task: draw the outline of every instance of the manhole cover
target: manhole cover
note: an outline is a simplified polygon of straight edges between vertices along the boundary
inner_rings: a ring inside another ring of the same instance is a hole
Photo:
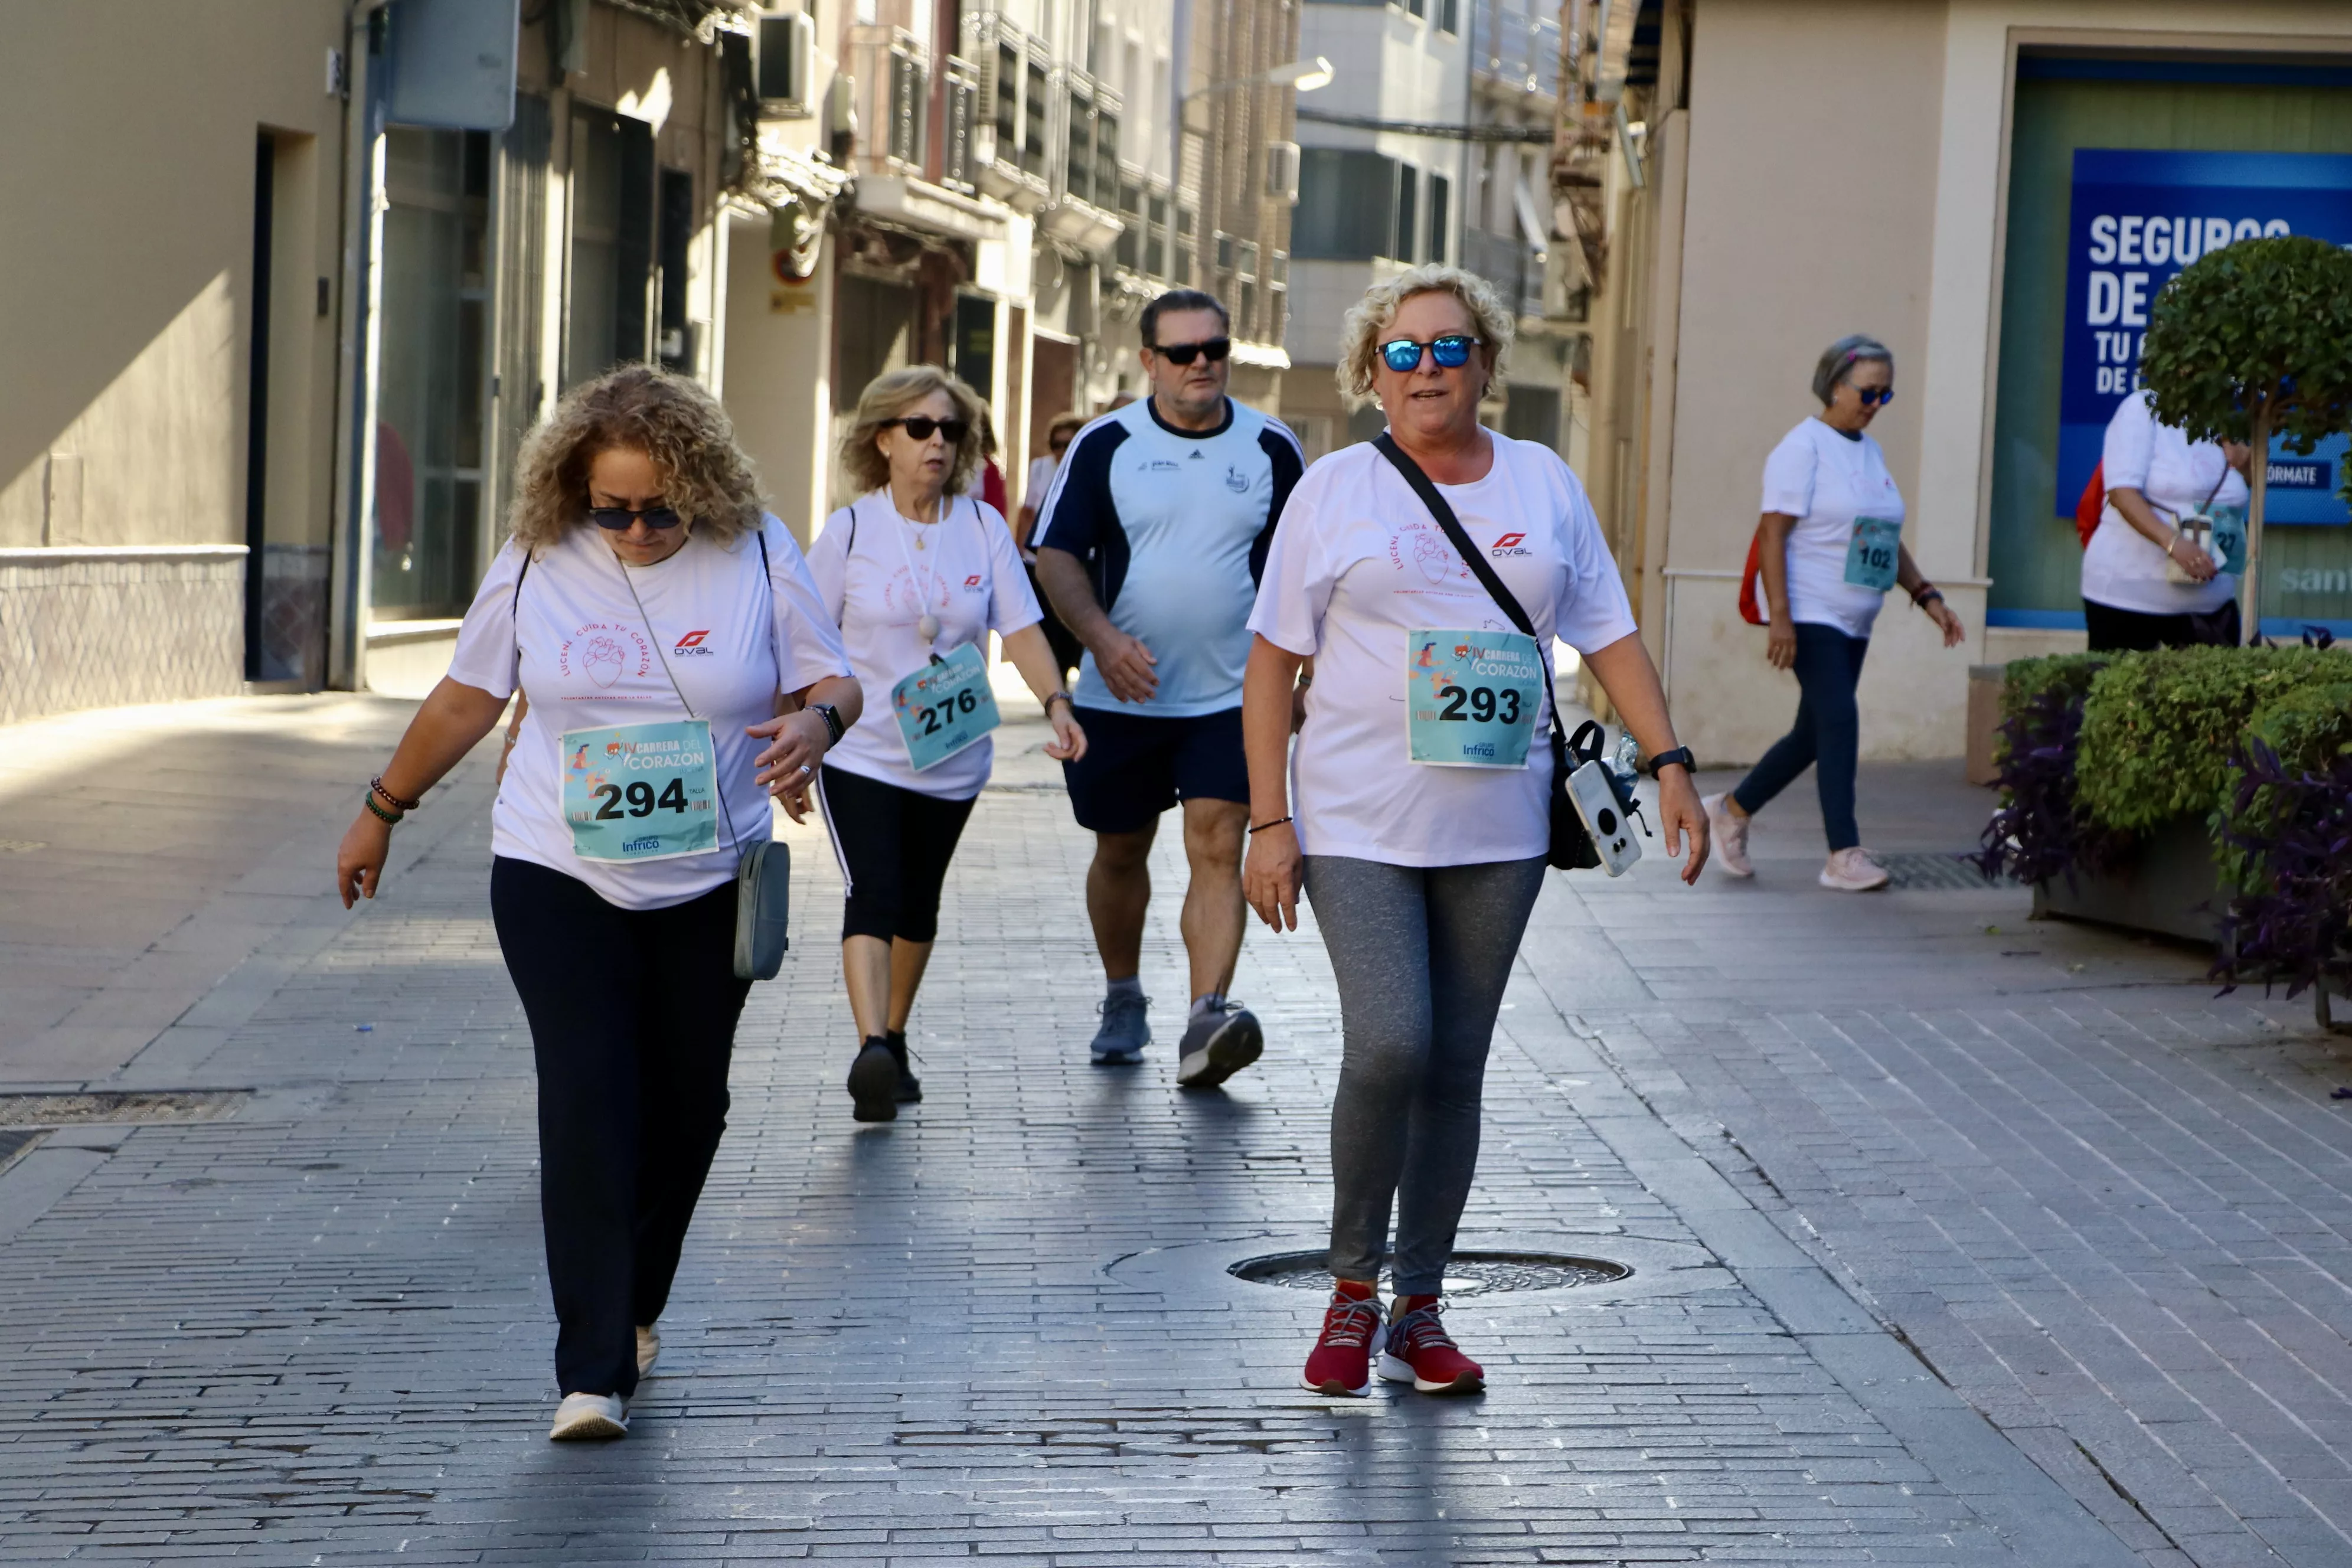
[[[1987,882],[1972,860],[1962,858],[1958,853],[1877,853],[1874,857],[1889,874],[1889,886],[1894,889],[1984,889],[2010,885],[2005,882]]]
[[[1444,1279],[1446,1295],[1460,1297],[1612,1284],[1630,1278],[1634,1270],[1622,1263],[1592,1258],[1525,1252],[1468,1251],[1456,1253]],[[1229,1267],[1231,1274],[1246,1281],[1323,1293],[1332,1289],[1326,1252],[1315,1251],[1277,1254],[1244,1259]],[[1390,1272],[1384,1268],[1381,1280],[1388,1281]]]
[[[0,1094],[0,1128],[45,1128],[76,1124],[152,1123],[196,1121],[214,1119],[247,1098],[244,1091],[106,1091],[84,1093],[35,1093]]]

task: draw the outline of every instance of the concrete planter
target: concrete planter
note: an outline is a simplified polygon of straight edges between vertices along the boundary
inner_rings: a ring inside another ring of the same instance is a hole
[[[2058,918],[2084,921],[2209,943],[2217,942],[2222,911],[2228,898],[2213,861],[2213,841],[2201,819],[2179,817],[2146,837],[2132,861],[2102,874],[2057,879],[2035,885],[2032,918]]]

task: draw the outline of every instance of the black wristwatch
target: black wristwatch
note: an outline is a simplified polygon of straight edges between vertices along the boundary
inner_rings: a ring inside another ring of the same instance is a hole
[[[1656,755],[1649,760],[1648,768],[1654,779],[1658,777],[1664,765],[1678,763],[1690,772],[1696,773],[1696,760],[1688,746],[1682,746]]]
[[[837,744],[845,733],[845,728],[834,705],[827,703],[810,704],[810,710],[821,717],[828,731],[829,739],[828,744]]]

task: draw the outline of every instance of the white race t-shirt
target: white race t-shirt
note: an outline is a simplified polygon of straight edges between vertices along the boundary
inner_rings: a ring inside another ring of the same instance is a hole
[[[2110,419],[2103,447],[2103,479],[2105,489],[2137,488],[2168,522],[2205,505],[2210,496],[2214,507],[2245,507],[2250,494],[2245,479],[2231,468],[2218,442],[2189,442],[2179,429],[2157,424],[2147,393],[2124,398]],[[2080,589],[2083,598],[2109,607],[2157,615],[2204,613],[2219,609],[2237,595],[2238,576],[2222,573],[2202,584],[2179,584],[2168,581],[2166,551],[2134,529],[2109,502],[2083,555]]]
[[[1853,440],[1811,416],[1790,431],[1766,459],[1760,510],[1796,518],[1787,543],[1788,589],[1791,617],[1796,622],[1830,626],[1855,637],[1868,638],[1883,602],[1884,591],[1847,583],[1845,574],[1855,520],[1865,516],[1902,522],[1906,506],[1874,439],[1865,431]]]
[[[463,623],[449,670],[451,679],[504,699],[520,685],[530,705],[493,808],[493,854],[530,861],[581,880],[618,908],[647,910],[682,903],[733,879],[741,846],[770,837],[769,797],[754,778],[756,756],[769,742],[746,736],[745,728],[773,717],[775,695],[849,672],[849,662],[798,547],[780,521],[764,518],[769,580],[761,582],[760,541],[746,533],[728,547],[698,534],[656,566],[625,568],[596,527],[576,524],[523,572],[523,552],[511,540],[498,552]],[[707,853],[627,864],[576,856],[562,813],[561,736],[564,731],[676,720],[688,716],[661,662],[664,657],[696,715],[710,721],[722,809],[718,847]]]
[[[985,738],[919,773],[913,769],[890,710],[889,693],[898,681],[923,668],[934,647],[921,637],[917,625],[927,603],[941,626],[935,647],[943,654],[963,644],[982,644],[989,630],[1003,636],[1038,623],[1043,616],[1003,518],[992,508],[971,496],[949,497],[946,521],[921,525],[900,516],[887,489],[871,492],[829,516],[811,549],[808,564],[824,604],[840,627],[853,669],[865,691],[868,716],[826,756],[829,765],[939,798],[971,799],[985,785],[992,766],[992,742]]]
[[[1293,810],[1303,852],[1423,867],[1524,859],[1545,854],[1549,842],[1550,647],[1556,636],[1588,655],[1636,631],[1624,588],[1580,481],[1550,448],[1490,433],[1495,463],[1484,479],[1440,489],[1467,533],[1532,619],[1545,665],[1545,694],[1525,769],[1442,767],[1407,762],[1408,632],[1421,628],[1513,629],[1397,469],[1369,442],[1345,447],[1310,466],[1286,507],[1274,537],[1249,628],[1273,644],[1318,661],[1292,762]]]

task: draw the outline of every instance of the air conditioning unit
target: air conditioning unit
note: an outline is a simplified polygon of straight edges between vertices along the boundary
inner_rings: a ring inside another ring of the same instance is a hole
[[[815,65],[815,30],[813,19],[806,13],[763,9],[754,16],[754,82],[763,118],[801,118],[813,113],[814,99],[812,79]]]
[[[1288,142],[1271,142],[1266,146],[1266,195],[1271,198],[1294,204],[1299,199],[1300,150],[1298,143]]]

